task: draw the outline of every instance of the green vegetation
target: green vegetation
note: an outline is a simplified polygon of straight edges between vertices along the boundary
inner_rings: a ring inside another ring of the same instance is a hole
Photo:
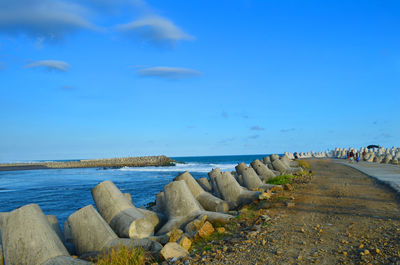
[[[286,174],[287,175],[282,175],[272,178],[267,181],[268,184],[272,184],[279,185],[288,184],[292,183],[292,182],[296,177],[292,175]]]
[[[116,265],[144,265],[147,261],[148,263],[149,259],[146,255],[143,249],[129,249],[128,247],[124,246],[120,246],[116,249],[113,248],[108,254],[107,254],[94,261],[95,264],[100,265],[111,265],[109,264]]]
[[[299,160],[297,161],[299,165],[299,166],[303,168],[304,169],[310,169],[311,167],[310,163],[303,160]]]

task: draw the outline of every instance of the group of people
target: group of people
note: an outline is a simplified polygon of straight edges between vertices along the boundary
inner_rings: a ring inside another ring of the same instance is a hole
[[[358,163],[360,160],[360,153],[356,151],[352,150],[351,151],[347,151],[347,158],[349,161],[351,163],[355,161]],[[363,151],[362,156],[365,156],[365,151]]]

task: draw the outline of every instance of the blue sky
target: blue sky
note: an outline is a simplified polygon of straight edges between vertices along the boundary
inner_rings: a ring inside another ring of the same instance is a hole
[[[259,1],[252,0],[218,1],[70,0],[0,0],[0,161],[84,158],[165,154],[171,156],[269,153],[289,151],[324,150],[328,148],[378,144],[389,147],[400,146],[400,3],[396,1]]]

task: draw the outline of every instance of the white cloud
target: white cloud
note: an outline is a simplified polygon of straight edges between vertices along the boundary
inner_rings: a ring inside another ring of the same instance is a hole
[[[144,0],[117,0],[113,1],[105,0],[0,0],[0,34],[5,34],[13,36],[24,35],[30,37],[36,41],[39,49],[43,41],[62,39],[66,35],[79,30],[95,30],[107,32],[104,29],[116,30],[129,36],[138,36],[152,43],[165,43],[172,44],[182,40],[191,40],[195,38],[184,32],[169,19],[156,14]],[[115,26],[111,22],[114,21],[127,11],[137,15],[141,18],[128,23]],[[110,22],[103,27],[96,26],[91,22],[95,17],[97,21]]]
[[[88,12],[83,6],[69,2],[57,0],[0,0],[0,33],[4,33],[12,35],[16,35],[23,34],[31,37],[35,39],[42,38],[57,40],[63,38],[65,34],[80,29],[94,29],[95,27],[84,17]]]
[[[137,70],[140,76],[145,77],[156,77],[168,79],[179,79],[193,77],[201,75],[201,72],[194,70],[185,68],[171,67],[159,66],[157,67],[152,67],[140,69]]]
[[[156,44],[165,42],[170,43],[175,43],[181,40],[192,40],[195,38],[189,35],[184,32],[179,28],[171,21],[165,18],[158,16],[153,15],[139,19],[130,23],[119,25],[117,27],[118,30],[128,35],[138,35],[147,40],[151,42]]]
[[[43,68],[50,71],[55,71],[66,72],[70,66],[68,63],[62,61],[50,60],[41,60],[43,61],[39,61],[31,63],[25,66],[25,68]]]

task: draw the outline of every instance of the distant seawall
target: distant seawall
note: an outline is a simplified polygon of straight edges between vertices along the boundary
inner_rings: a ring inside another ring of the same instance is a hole
[[[161,156],[130,157],[122,158],[101,159],[81,160],[77,161],[55,162],[48,162],[26,163],[16,163],[0,164],[0,171],[26,170],[39,169],[50,169],[73,168],[83,168],[104,167],[108,168],[133,167],[158,166],[169,166],[174,165],[174,160],[163,155]]]

